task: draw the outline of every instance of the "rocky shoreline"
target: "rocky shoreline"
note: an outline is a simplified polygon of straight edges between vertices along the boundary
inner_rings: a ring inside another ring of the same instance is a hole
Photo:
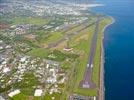
[[[114,23],[115,23],[115,19],[113,17],[109,16],[112,20],[112,22],[105,26],[102,32],[103,33],[101,45],[101,58],[100,71],[100,82],[99,87],[100,85],[99,90],[99,100],[105,100],[105,88],[104,81],[105,77],[103,76],[105,76],[105,72],[104,68],[105,58],[104,47],[103,43],[104,39],[104,33],[105,29]]]

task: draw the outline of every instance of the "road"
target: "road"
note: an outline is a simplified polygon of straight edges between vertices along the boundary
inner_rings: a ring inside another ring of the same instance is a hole
[[[105,97],[105,93],[104,80],[104,54],[103,43],[101,43],[101,59],[100,72],[100,79],[99,88],[100,86],[99,91],[99,100],[105,100],[104,95]]]
[[[100,18],[98,18],[95,24],[96,24],[95,30],[92,40],[90,50],[89,57],[89,61],[87,65],[87,68],[85,72],[83,80],[80,82],[80,86],[83,88],[94,88],[97,86],[93,83],[92,78],[92,71],[94,58],[96,50],[97,43],[97,39],[98,35],[99,27]]]

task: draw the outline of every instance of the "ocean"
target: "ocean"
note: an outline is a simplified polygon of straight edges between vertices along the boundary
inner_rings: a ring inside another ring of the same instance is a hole
[[[101,13],[112,16],[116,21],[115,23],[108,27],[105,31],[104,45],[105,53],[105,100],[134,100],[134,0],[96,0],[96,3],[100,3],[105,5],[106,6],[94,8],[93,11]]]

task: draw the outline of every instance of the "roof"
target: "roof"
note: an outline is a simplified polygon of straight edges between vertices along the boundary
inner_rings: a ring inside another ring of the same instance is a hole
[[[10,71],[10,69],[6,67],[6,68],[3,69],[3,72],[6,73]]]
[[[0,100],[6,100],[1,96],[0,96]]]
[[[34,95],[35,96],[41,96],[43,92],[41,89],[36,89]]]
[[[20,90],[14,90],[14,91],[9,93],[8,96],[11,97],[12,97],[20,93]]]

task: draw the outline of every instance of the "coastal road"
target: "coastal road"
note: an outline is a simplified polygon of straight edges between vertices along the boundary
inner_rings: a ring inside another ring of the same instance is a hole
[[[100,86],[99,91],[99,100],[104,100],[105,98],[104,99],[105,93],[104,80],[104,54],[103,43],[101,43],[101,59],[100,72],[100,77],[99,88]]]
[[[97,40],[99,28],[99,23],[101,19],[98,17],[96,22],[95,25],[96,23],[95,30],[92,40],[90,50],[89,57],[89,61],[86,67],[87,67],[85,71],[84,77],[82,81],[80,83],[80,87],[85,88],[94,88],[97,86],[93,83],[92,78],[92,69],[94,65],[93,65],[95,53],[96,52]]]

